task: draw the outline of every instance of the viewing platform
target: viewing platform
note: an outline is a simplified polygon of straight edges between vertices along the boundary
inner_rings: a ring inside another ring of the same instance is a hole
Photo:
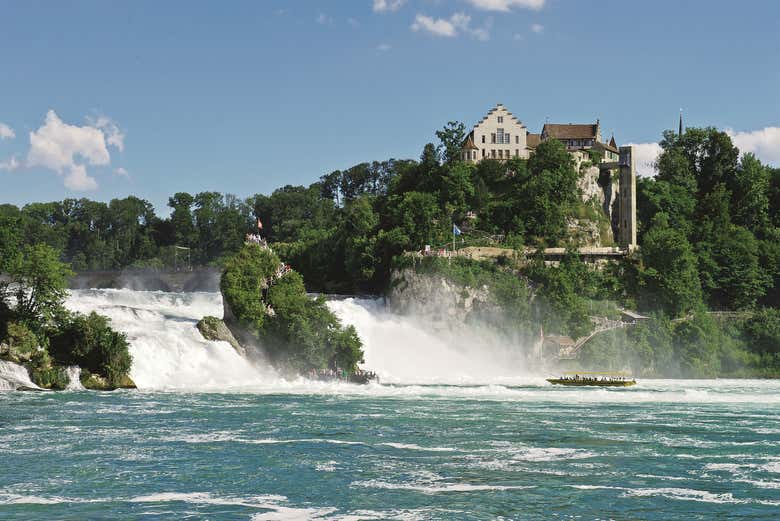
[[[503,257],[512,258],[518,251],[508,248],[467,246],[454,251],[445,248],[433,249],[414,252],[407,252],[406,255],[453,257],[463,257],[476,260],[493,260]],[[594,262],[608,260],[617,260],[631,254],[633,250],[616,247],[583,247],[576,250],[576,254],[587,262]],[[546,248],[541,251],[546,261],[559,262],[564,258],[567,252],[566,248]],[[526,257],[532,257],[538,250],[534,248],[524,248],[521,254]]]

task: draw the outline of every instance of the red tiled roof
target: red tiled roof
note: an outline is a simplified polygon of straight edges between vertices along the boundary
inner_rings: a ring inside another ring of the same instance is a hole
[[[542,132],[543,135],[557,139],[595,139],[597,134],[598,124],[548,124],[544,125]]]

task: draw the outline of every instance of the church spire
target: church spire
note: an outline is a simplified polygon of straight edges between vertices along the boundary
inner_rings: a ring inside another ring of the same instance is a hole
[[[682,137],[683,133],[683,114],[682,108],[680,109],[679,124],[678,137]]]

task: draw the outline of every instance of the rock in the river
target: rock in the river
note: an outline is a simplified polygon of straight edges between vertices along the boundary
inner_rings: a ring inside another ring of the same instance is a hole
[[[216,317],[210,316],[206,316],[198,322],[197,327],[205,339],[215,341],[226,341],[242,356],[246,356],[246,352],[242,345],[241,345],[227,326],[224,321]]]
[[[86,389],[107,391],[119,389],[135,389],[136,385],[129,376],[123,376],[120,381],[113,385],[110,384],[107,378],[98,375],[85,370],[82,370],[80,378],[81,384]]]

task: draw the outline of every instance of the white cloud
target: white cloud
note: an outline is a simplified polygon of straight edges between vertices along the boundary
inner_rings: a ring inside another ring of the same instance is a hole
[[[14,131],[11,127],[4,123],[0,123],[0,139],[12,139],[16,136]]]
[[[440,18],[436,19],[422,14],[417,14],[411,28],[414,32],[426,32],[435,36],[444,37],[455,37],[461,34],[468,34],[477,39],[483,41],[489,39],[489,21],[485,26],[478,28],[471,28],[471,17],[463,13],[455,13],[448,19]]]
[[[26,166],[31,167],[39,166],[53,170],[64,177],[65,187],[78,191],[93,190],[97,188],[97,181],[87,173],[87,166],[105,166],[110,164],[109,145],[122,151],[124,144],[124,135],[116,124],[106,117],[102,116],[92,120],[93,125],[78,126],[64,123],[53,110],[48,110],[44,124],[38,129],[30,133],[30,149],[27,156]]]
[[[351,18],[347,18],[347,22],[350,26],[355,27],[359,27],[360,25],[359,21],[357,19],[350,17]]]
[[[457,35],[457,30],[451,21],[443,19],[437,19],[421,14],[417,14],[414,22],[410,28],[414,31],[422,31],[427,32],[436,36],[447,37],[453,37]]]
[[[391,50],[392,48],[391,44],[383,43],[381,44],[379,44],[376,49],[381,52],[386,52]]]
[[[535,10],[539,10],[543,8],[546,0],[468,0],[471,5],[478,9],[493,11],[507,12],[516,7]]]
[[[130,174],[129,173],[126,169],[122,167],[119,167],[114,170],[115,174],[121,177],[124,177],[128,179],[130,178]]]
[[[11,158],[5,161],[0,162],[0,170],[13,171],[18,169],[21,165],[16,156],[12,156]]]
[[[635,166],[637,175],[641,177],[650,177],[656,175],[656,170],[655,163],[662,150],[658,143],[629,143],[628,145],[632,146]]]
[[[116,148],[122,153],[124,150],[124,143],[125,135],[115,122],[106,116],[102,115],[95,117],[88,117],[87,120],[91,125],[103,131],[106,137],[107,144]]]
[[[332,17],[329,16],[324,13],[320,12],[316,20],[317,23],[323,25],[327,24],[331,24],[333,21]]]
[[[540,24],[532,24],[531,27],[531,29],[534,33],[539,34],[543,32],[544,30],[544,26]]]
[[[373,0],[373,11],[379,13],[394,12],[400,9],[406,2],[406,0]]]
[[[753,152],[762,162],[768,163],[776,166],[780,166],[780,127],[767,127],[759,130],[744,132],[736,132],[731,129],[726,129],[726,133],[731,137],[735,145],[739,148],[741,153]]]

